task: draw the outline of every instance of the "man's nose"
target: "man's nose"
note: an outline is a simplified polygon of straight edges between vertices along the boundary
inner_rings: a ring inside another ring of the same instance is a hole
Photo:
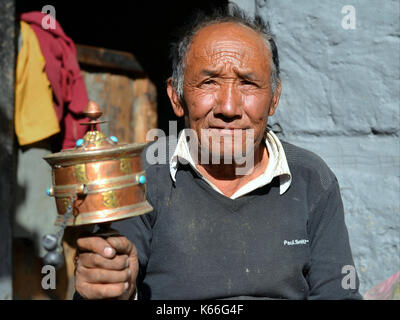
[[[216,106],[213,111],[215,117],[222,117],[228,119],[234,119],[242,117],[241,101],[241,97],[239,92],[234,83],[228,83],[230,84],[225,84],[221,86],[217,94]]]

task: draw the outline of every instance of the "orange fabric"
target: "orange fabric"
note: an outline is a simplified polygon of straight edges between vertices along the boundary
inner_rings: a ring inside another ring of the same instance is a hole
[[[15,97],[15,113],[14,118],[16,134],[20,145],[27,145],[47,138],[59,132],[60,130],[59,123],[53,105],[53,100],[51,87],[45,71],[45,60],[42,54],[38,40],[32,28],[26,23],[22,21],[20,23],[21,28],[22,44],[18,54],[16,66]]]

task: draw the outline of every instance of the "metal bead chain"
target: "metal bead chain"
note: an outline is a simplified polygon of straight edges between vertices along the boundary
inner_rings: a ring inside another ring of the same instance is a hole
[[[58,269],[63,265],[64,259],[62,253],[62,240],[65,229],[68,221],[72,214],[73,210],[73,205],[77,197],[72,196],[70,202],[64,215],[63,220],[57,233],[57,235],[45,235],[42,242],[43,246],[48,252],[43,259],[44,263],[47,265],[51,265]]]

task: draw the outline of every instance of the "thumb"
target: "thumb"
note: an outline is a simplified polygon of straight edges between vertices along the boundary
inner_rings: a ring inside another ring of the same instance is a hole
[[[105,240],[115,249],[117,253],[122,254],[126,254],[131,257],[137,257],[137,251],[135,246],[126,237],[122,236],[114,236],[106,238],[108,239]]]

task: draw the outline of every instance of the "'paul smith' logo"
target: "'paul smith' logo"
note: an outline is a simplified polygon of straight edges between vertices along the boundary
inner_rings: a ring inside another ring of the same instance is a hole
[[[283,244],[288,246],[297,245],[304,245],[308,243],[310,241],[306,239],[299,239],[301,240],[296,239],[294,240],[289,240],[291,241],[285,240],[284,239]]]

